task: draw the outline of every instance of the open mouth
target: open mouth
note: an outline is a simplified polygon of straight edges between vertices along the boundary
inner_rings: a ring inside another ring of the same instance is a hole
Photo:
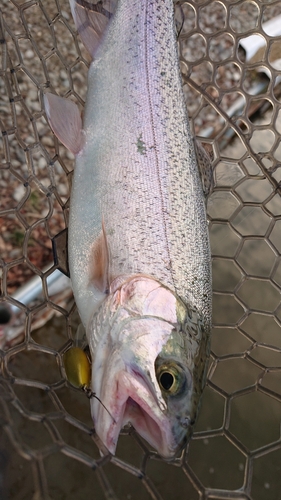
[[[152,446],[161,443],[164,437],[158,423],[137,403],[130,397],[129,397],[126,403],[126,407],[124,416],[122,421],[128,421],[135,429],[140,435],[151,436],[155,442],[154,445],[151,441]],[[146,437],[147,442],[148,441],[149,437]]]
[[[107,403],[106,406],[110,412],[113,418],[105,415],[105,410],[100,406],[97,414],[97,418],[94,418],[97,434],[111,453],[114,454],[115,452],[120,431],[126,424],[130,423],[141,437],[142,437],[160,453],[164,458],[172,458],[175,454],[178,447],[175,441],[172,431],[172,425],[167,416],[156,399],[154,394],[142,375],[127,372],[122,370],[117,376],[109,397],[108,393],[106,399]]]

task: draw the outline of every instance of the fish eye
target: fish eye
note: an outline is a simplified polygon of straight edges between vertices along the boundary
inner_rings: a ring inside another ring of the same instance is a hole
[[[159,380],[159,381],[161,385],[164,390],[169,391],[173,385],[174,383],[174,378],[173,374],[167,371],[165,371],[160,375]]]
[[[174,362],[167,362],[157,367],[156,372],[157,379],[161,390],[167,394],[175,396],[179,394],[184,388],[186,384],[187,380],[185,372],[182,367]]]

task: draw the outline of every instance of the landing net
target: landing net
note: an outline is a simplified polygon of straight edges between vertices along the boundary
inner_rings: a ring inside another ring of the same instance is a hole
[[[280,105],[281,31],[273,27],[273,21],[281,12],[280,1],[211,1],[179,2],[180,50],[185,95],[192,129],[212,158],[216,185],[208,203],[209,226],[213,258],[214,322],[209,377],[195,434],[187,450],[171,464],[164,462],[129,428],[122,432],[115,457],[100,454],[98,440],[93,430],[88,401],[85,395],[70,387],[66,381],[61,357],[75,336],[79,320],[67,279],[58,286],[51,242],[52,238],[67,226],[73,158],[52,134],[46,120],[42,97],[46,89],[71,98],[83,109],[89,60],[76,33],[67,0],[2,0],[0,16],[0,168],[0,267],[1,271],[0,390],[0,498],[17,500],[154,499],[194,500],[217,499],[261,500],[279,498],[281,487],[280,465],[281,461],[280,419],[281,413],[281,337],[280,324],[281,252],[280,146],[281,116]],[[36,286],[36,296],[27,295]]]

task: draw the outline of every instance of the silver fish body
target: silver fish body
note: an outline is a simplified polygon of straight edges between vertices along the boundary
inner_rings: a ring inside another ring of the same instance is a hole
[[[74,294],[81,318],[86,328],[92,357],[92,389],[103,402],[113,417],[94,399],[91,403],[96,431],[111,452],[115,452],[120,429],[128,422],[166,458],[171,458],[191,434],[205,381],[211,324],[211,284],[209,240],[204,200],[183,93],[179,64],[172,0],[119,0],[114,14],[108,25],[102,42],[89,69],[87,97],[83,127],[83,144],[77,155],[72,189],[69,228],[69,261]],[[96,284],[100,274],[102,286]]]
[[[210,259],[206,218],[204,202],[182,88],[173,17],[173,0],[120,0],[117,9],[95,60],[91,65],[88,77],[88,91],[84,122],[85,145],[77,157],[71,197],[70,234],[70,263],[72,280],[76,290],[77,304],[86,324],[89,318],[88,297],[92,300],[92,293],[88,286],[89,280],[88,264],[92,245],[100,232],[103,218],[111,255],[110,264],[110,275],[114,277],[125,274],[143,273],[154,277],[179,295],[184,302],[196,307],[209,326],[211,313],[210,302]]]

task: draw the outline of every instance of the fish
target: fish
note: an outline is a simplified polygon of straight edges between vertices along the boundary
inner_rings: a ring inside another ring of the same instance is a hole
[[[91,411],[96,433],[111,454],[115,454],[121,429],[128,424],[165,460],[172,460],[191,439],[198,413],[202,392],[205,385],[209,353],[212,311],[211,288],[211,260],[204,194],[184,97],[179,62],[173,0],[125,0],[97,2],[70,0],[72,15],[81,38],[92,58],[88,74],[88,86],[83,122],[77,105],[71,100],[46,91],[44,98],[46,114],[52,129],[59,139],[76,156],[70,203],[68,247],[70,275],[75,299],[86,333],[92,360],[91,390],[103,402],[102,406],[96,398],[90,399]]]

